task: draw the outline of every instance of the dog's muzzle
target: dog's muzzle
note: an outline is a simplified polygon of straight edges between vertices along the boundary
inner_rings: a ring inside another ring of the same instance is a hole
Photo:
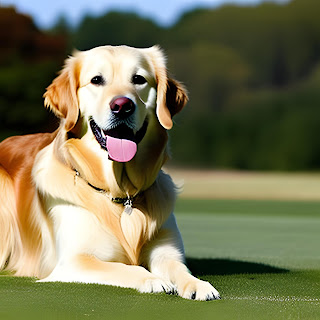
[[[148,125],[148,120],[146,119],[143,124],[140,130],[134,134],[133,130],[125,124],[121,124],[109,130],[104,130],[97,125],[97,124],[92,117],[90,120],[90,126],[93,133],[96,139],[100,145],[103,149],[108,151],[109,159],[119,162],[127,162],[133,159],[137,151],[138,145],[144,137],[146,133]]]

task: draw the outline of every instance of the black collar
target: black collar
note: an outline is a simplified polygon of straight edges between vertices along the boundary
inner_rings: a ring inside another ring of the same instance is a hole
[[[133,196],[128,195],[128,196],[123,198],[119,197],[110,197],[110,199],[113,203],[117,204],[121,204],[125,207],[124,212],[125,212],[130,215],[132,212],[133,207],[133,203],[137,198],[140,195],[138,194],[137,194]],[[76,170],[76,169],[72,169],[75,171],[74,183],[76,184],[76,179],[79,177],[85,181],[86,181],[87,184],[96,191],[104,194],[108,194],[106,190],[99,188],[93,185],[81,177],[79,171]]]

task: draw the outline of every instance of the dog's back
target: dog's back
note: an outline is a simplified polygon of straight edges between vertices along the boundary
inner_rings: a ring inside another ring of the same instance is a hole
[[[32,264],[28,261],[31,253],[31,257],[39,250],[34,250],[36,247],[41,248],[40,234],[34,219],[31,208],[35,190],[34,191],[31,173],[32,167],[37,153],[54,139],[55,134],[32,134],[34,135],[18,136],[9,138],[0,143],[0,231],[0,270],[9,264],[11,269],[16,270],[19,275],[19,269],[24,270],[23,274],[28,275],[35,274],[25,265]],[[29,269],[31,272],[24,272]]]

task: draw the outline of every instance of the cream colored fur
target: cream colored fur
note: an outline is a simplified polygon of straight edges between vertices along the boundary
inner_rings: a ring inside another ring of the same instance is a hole
[[[0,268],[7,268],[17,275],[36,276],[42,281],[51,281],[97,283],[132,288],[145,292],[176,292],[186,299],[210,300],[219,298],[219,294],[211,285],[192,276],[185,265],[183,243],[173,213],[176,194],[174,182],[160,169],[167,159],[167,129],[172,128],[172,116],[183,108],[187,100],[186,92],[181,84],[167,76],[164,56],[159,48],[137,49],[123,46],[119,47],[106,46],[75,54],[67,60],[65,67],[45,92],[45,103],[61,120],[60,127],[55,134],[20,137],[9,139],[0,144]],[[129,97],[136,106],[132,122],[134,132],[140,130],[147,118],[148,126],[146,134],[138,146],[138,152],[132,160],[124,164],[109,160],[107,151],[101,148],[89,127],[89,121],[92,116],[100,127],[109,127],[111,119],[110,102],[117,96]],[[111,197],[125,197],[136,196],[131,215],[125,213],[123,205],[112,202]],[[134,85],[131,80],[135,73],[147,79],[144,85]],[[94,85],[90,79],[101,74],[105,81],[103,85]]]

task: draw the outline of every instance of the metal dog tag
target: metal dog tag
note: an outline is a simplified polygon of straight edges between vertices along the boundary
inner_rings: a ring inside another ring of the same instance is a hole
[[[133,210],[132,205],[132,199],[130,198],[128,198],[123,204],[125,208],[124,207],[124,212],[129,215],[131,215]]]

